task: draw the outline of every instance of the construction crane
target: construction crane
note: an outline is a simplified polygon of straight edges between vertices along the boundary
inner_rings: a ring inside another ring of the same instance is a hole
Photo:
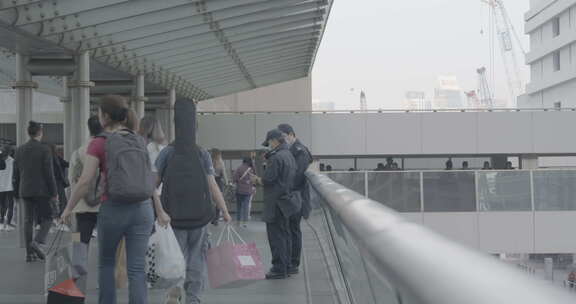
[[[502,0],[480,0],[489,6],[490,18],[490,70],[493,74],[494,68],[494,50],[495,46],[494,39],[498,37],[502,59],[507,79],[510,97],[510,101],[509,105],[515,107],[517,97],[523,94],[525,89],[525,82],[521,74],[519,60],[523,59],[526,53],[524,49],[517,33],[510,19]],[[492,82],[495,80],[492,75]],[[494,89],[494,82],[492,86]]]
[[[494,105],[494,99],[487,80],[486,73],[486,67],[482,67],[477,69],[478,79],[478,91],[477,95],[478,103],[481,108],[492,108]]]
[[[363,111],[367,111],[367,102],[365,92],[362,90],[360,94],[360,110]]]

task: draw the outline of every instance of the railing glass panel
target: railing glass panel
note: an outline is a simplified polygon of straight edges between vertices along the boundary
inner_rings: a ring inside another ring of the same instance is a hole
[[[475,179],[475,175],[473,171],[445,171],[443,172],[423,172],[423,179],[424,201],[424,212],[472,212],[476,210]]]
[[[531,196],[531,191],[530,172],[526,171],[477,171],[478,179],[478,205],[480,211],[532,211]]]
[[[565,211],[576,210],[576,171],[572,170],[549,170],[544,171],[533,171],[534,185],[534,205],[536,211]]]
[[[419,172],[368,172],[368,197],[373,200],[380,202],[393,209],[399,212],[421,212],[421,181]]]

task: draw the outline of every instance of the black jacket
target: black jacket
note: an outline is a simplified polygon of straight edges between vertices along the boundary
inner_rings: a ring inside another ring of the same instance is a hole
[[[264,201],[263,220],[266,222],[273,222],[280,216],[288,217],[300,211],[301,207],[301,200],[298,192],[293,191],[294,187],[294,183],[297,167],[295,159],[289,150],[288,145],[284,144],[271,151],[267,155],[267,164],[266,169],[262,178],[262,182],[264,187]]]
[[[311,210],[308,185],[305,174],[313,160],[312,156],[308,148],[302,144],[299,140],[296,140],[292,146],[290,147],[290,151],[294,157],[296,162],[297,167],[294,184],[294,190],[299,191],[301,195],[302,203],[302,217],[308,218]]]
[[[55,180],[53,156],[50,147],[36,140],[32,139],[18,148],[15,155],[14,170],[14,191],[17,196],[22,198],[37,197],[54,197],[58,194]]]

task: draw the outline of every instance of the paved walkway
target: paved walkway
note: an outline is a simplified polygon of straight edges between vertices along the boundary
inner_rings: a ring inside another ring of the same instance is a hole
[[[306,225],[302,224],[305,231],[305,261],[312,259],[313,263],[305,263],[303,272],[286,280],[259,281],[242,288],[228,289],[207,290],[205,294],[205,304],[231,303],[238,304],[280,304],[289,303],[293,304],[308,303],[322,304],[335,303],[331,284],[317,244],[311,233],[307,233]],[[0,269],[2,269],[0,276],[0,303],[20,304],[19,303],[35,304],[46,303],[43,294],[44,264],[40,262],[30,264],[24,263],[24,249],[17,248],[17,231],[8,233],[4,232],[0,233]],[[244,228],[239,230],[245,240],[254,240],[263,257],[265,263],[269,268],[270,254],[267,242],[264,224],[255,222]],[[87,303],[97,303],[96,272],[97,263],[96,258],[96,242],[92,242],[90,261],[91,274],[88,280],[88,292]],[[150,291],[150,303],[162,303],[163,293],[158,291]],[[127,290],[118,290],[119,303],[127,303]],[[213,235],[218,235],[218,228],[211,227]]]

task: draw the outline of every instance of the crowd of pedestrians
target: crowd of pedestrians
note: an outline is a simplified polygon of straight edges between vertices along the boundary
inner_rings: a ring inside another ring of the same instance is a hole
[[[150,116],[139,121],[123,97],[111,95],[101,98],[97,115],[90,117],[87,123],[90,136],[87,143],[71,153],[68,164],[55,145],[43,143],[44,126],[31,120],[28,127],[29,141],[14,150],[9,146],[0,146],[0,230],[13,231],[14,198],[23,201],[26,262],[46,259],[47,240],[50,230],[56,222],[64,230],[72,226],[72,214],[75,222],[74,228],[80,237],[80,246],[74,249],[75,261],[80,261],[75,276],[88,275],[88,249],[92,238],[97,237],[98,249],[98,277],[99,303],[116,304],[116,280],[115,271],[120,243],[125,241],[126,263],[129,285],[129,303],[148,304],[145,256],[150,236],[153,232],[155,220],[161,226],[171,225],[186,263],[186,277],[184,283],[167,291],[167,303],[179,303],[184,297],[187,303],[201,303],[201,295],[206,286],[207,274],[207,252],[210,245],[209,223],[218,224],[219,220],[232,221],[223,193],[230,192],[235,194],[237,225],[245,228],[251,218],[251,204],[258,186],[262,186],[264,201],[262,219],[265,223],[272,256],[272,267],[266,275],[266,279],[282,279],[299,272],[302,244],[301,219],[309,217],[310,209],[308,186],[304,175],[312,161],[312,154],[298,139],[292,125],[282,124],[267,133],[263,146],[268,148],[262,160],[262,170],[257,170],[255,155],[245,157],[229,179],[221,151],[213,149],[209,152],[196,144],[195,104],[186,102],[177,102],[179,115],[175,118],[175,140],[168,144],[158,121]]]

